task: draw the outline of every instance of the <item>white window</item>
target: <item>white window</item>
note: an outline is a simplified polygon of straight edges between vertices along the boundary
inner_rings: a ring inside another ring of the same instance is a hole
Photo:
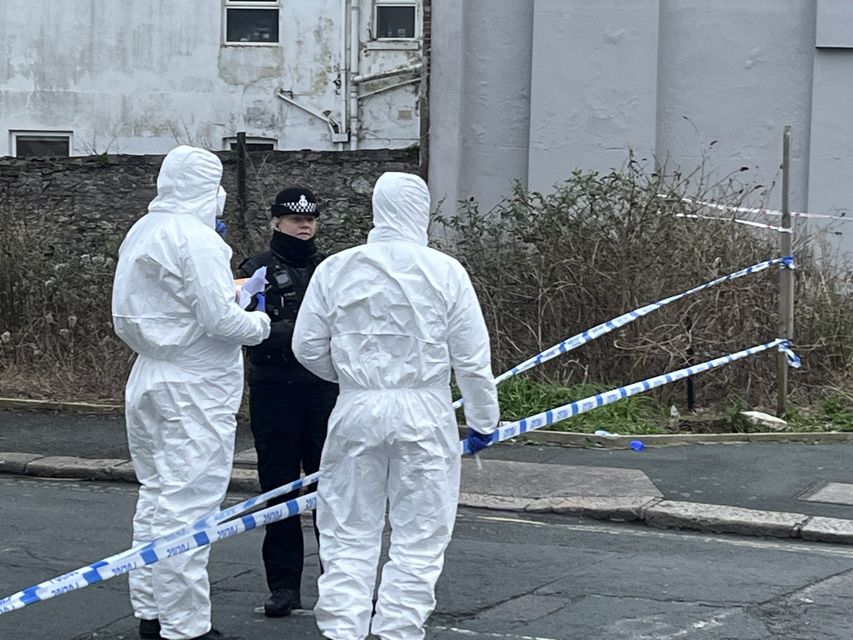
[[[247,136],[245,140],[246,151],[272,151],[276,149],[277,144],[277,140],[272,138],[256,137],[251,137]],[[238,145],[236,136],[224,138],[225,148],[233,151],[237,150]]]
[[[21,157],[69,157],[71,150],[71,132],[61,131],[11,131],[11,155]]]
[[[375,0],[374,35],[375,39],[414,39],[420,36],[417,18],[417,2],[413,1],[408,2],[387,0]]]
[[[229,44],[275,44],[279,42],[279,0],[224,0],[224,43]]]

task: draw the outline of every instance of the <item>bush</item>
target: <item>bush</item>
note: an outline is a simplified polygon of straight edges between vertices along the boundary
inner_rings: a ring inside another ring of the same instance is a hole
[[[494,210],[484,214],[473,201],[464,203],[458,215],[437,217],[446,250],[458,256],[471,273],[492,338],[496,374],[570,336],[629,311],[723,275],[779,255],[776,235],[729,221],[692,221],[674,216],[698,213],[682,196],[738,206],[757,187],[747,188],[731,176],[710,187],[680,173],[649,172],[632,160],[623,171],[606,174],[575,172],[550,195],[517,189]],[[614,386],[640,380],[776,339],[778,268],[727,283],[673,304],[555,360],[526,375],[571,386],[593,382]],[[794,391],[804,397],[831,380],[847,379],[853,345],[853,304],[850,272],[814,256],[819,235],[797,241],[795,347],[803,358],[804,368],[792,377]],[[770,403],[775,394],[775,354],[765,354],[695,378],[696,398],[705,405],[725,400],[734,390],[752,404]],[[655,392],[668,405],[684,392],[682,383]]]
[[[694,206],[679,200],[683,195],[738,206],[754,191],[730,177],[712,186],[704,184],[701,172],[691,176],[648,170],[632,161],[621,171],[606,174],[575,172],[550,195],[517,189],[492,212],[481,212],[475,202],[466,202],[454,216],[435,216],[444,249],[464,262],[477,289],[492,339],[495,372],[499,373],[567,337],[640,306],[687,289],[718,276],[779,255],[775,235],[729,222],[694,222],[673,217],[678,213],[696,213]],[[111,330],[110,301],[116,254],[124,228],[105,229],[98,246],[80,248],[67,238],[74,228],[50,226],[51,216],[35,217],[0,207],[0,395],[82,400],[121,400],[132,356]],[[775,269],[726,284],[667,307],[524,375],[545,384],[540,388],[521,381],[509,383],[501,395],[509,420],[513,395],[527,397],[533,413],[575,396],[579,385],[615,386],[686,366],[776,338],[778,273]],[[850,272],[827,259],[819,235],[797,239],[795,348],[803,358],[804,370],[791,376],[797,401],[819,398],[824,384],[847,389],[853,348],[853,281]],[[772,403],[775,387],[775,356],[766,353],[695,378],[697,399],[706,406],[737,395],[752,405]],[[329,221],[328,250],[362,242],[370,216],[355,207]],[[638,399],[624,409],[638,414],[618,417],[641,427],[651,414],[681,399],[683,382],[655,391],[655,400]],[[259,249],[260,236],[236,238],[235,256],[248,255]],[[589,424],[602,422],[599,410],[591,415]],[[574,388],[561,390],[550,383]]]
[[[112,329],[110,307],[116,252],[120,239],[106,235],[97,253],[81,253],[58,234],[68,233],[68,229],[50,225],[48,216],[44,225],[36,226],[7,210],[0,213],[3,223],[0,227],[0,387],[2,395],[71,400],[116,400],[123,397],[123,391],[130,365],[130,352],[116,337]]]

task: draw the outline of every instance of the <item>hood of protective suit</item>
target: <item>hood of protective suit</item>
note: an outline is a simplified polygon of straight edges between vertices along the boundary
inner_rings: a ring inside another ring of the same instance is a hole
[[[375,183],[372,199],[374,229],[368,234],[368,242],[406,241],[426,246],[430,207],[430,197],[427,185],[420,177],[409,173],[385,172]]]
[[[148,209],[149,213],[164,213],[195,216],[210,228],[215,228],[215,219],[217,214],[222,167],[220,160],[211,152],[190,146],[182,145],[170,151],[162,163],[157,182],[157,195],[150,203]]]

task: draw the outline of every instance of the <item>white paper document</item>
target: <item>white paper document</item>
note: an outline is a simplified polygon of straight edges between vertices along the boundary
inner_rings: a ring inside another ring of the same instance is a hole
[[[263,292],[266,286],[266,275],[267,267],[263,266],[256,270],[243,284],[239,290],[238,304],[243,310],[247,307],[251,301],[252,297],[259,292]]]

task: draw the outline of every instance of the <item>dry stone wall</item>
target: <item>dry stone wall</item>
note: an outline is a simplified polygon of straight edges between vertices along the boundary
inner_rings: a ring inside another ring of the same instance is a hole
[[[70,248],[76,252],[97,254],[114,254],[117,244],[134,221],[145,212],[148,203],[156,194],[156,180],[162,156],[113,155],[64,158],[0,158],[0,226],[25,225],[31,230],[40,225],[51,226],[53,233],[45,234],[51,244],[67,243],[60,253]],[[400,150],[371,150],[336,152],[291,151],[249,152],[246,161],[246,205],[244,214],[238,204],[238,160],[236,152],[217,152],[224,166],[223,185],[228,192],[225,219],[229,227],[229,243],[234,247],[235,259],[263,248],[269,236],[269,205],[278,191],[288,185],[299,184],[310,188],[316,193],[322,208],[320,242],[324,250],[335,250],[362,242],[369,227],[372,184],[385,171],[418,171],[418,149]],[[60,247],[31,247],[47,256]]]

